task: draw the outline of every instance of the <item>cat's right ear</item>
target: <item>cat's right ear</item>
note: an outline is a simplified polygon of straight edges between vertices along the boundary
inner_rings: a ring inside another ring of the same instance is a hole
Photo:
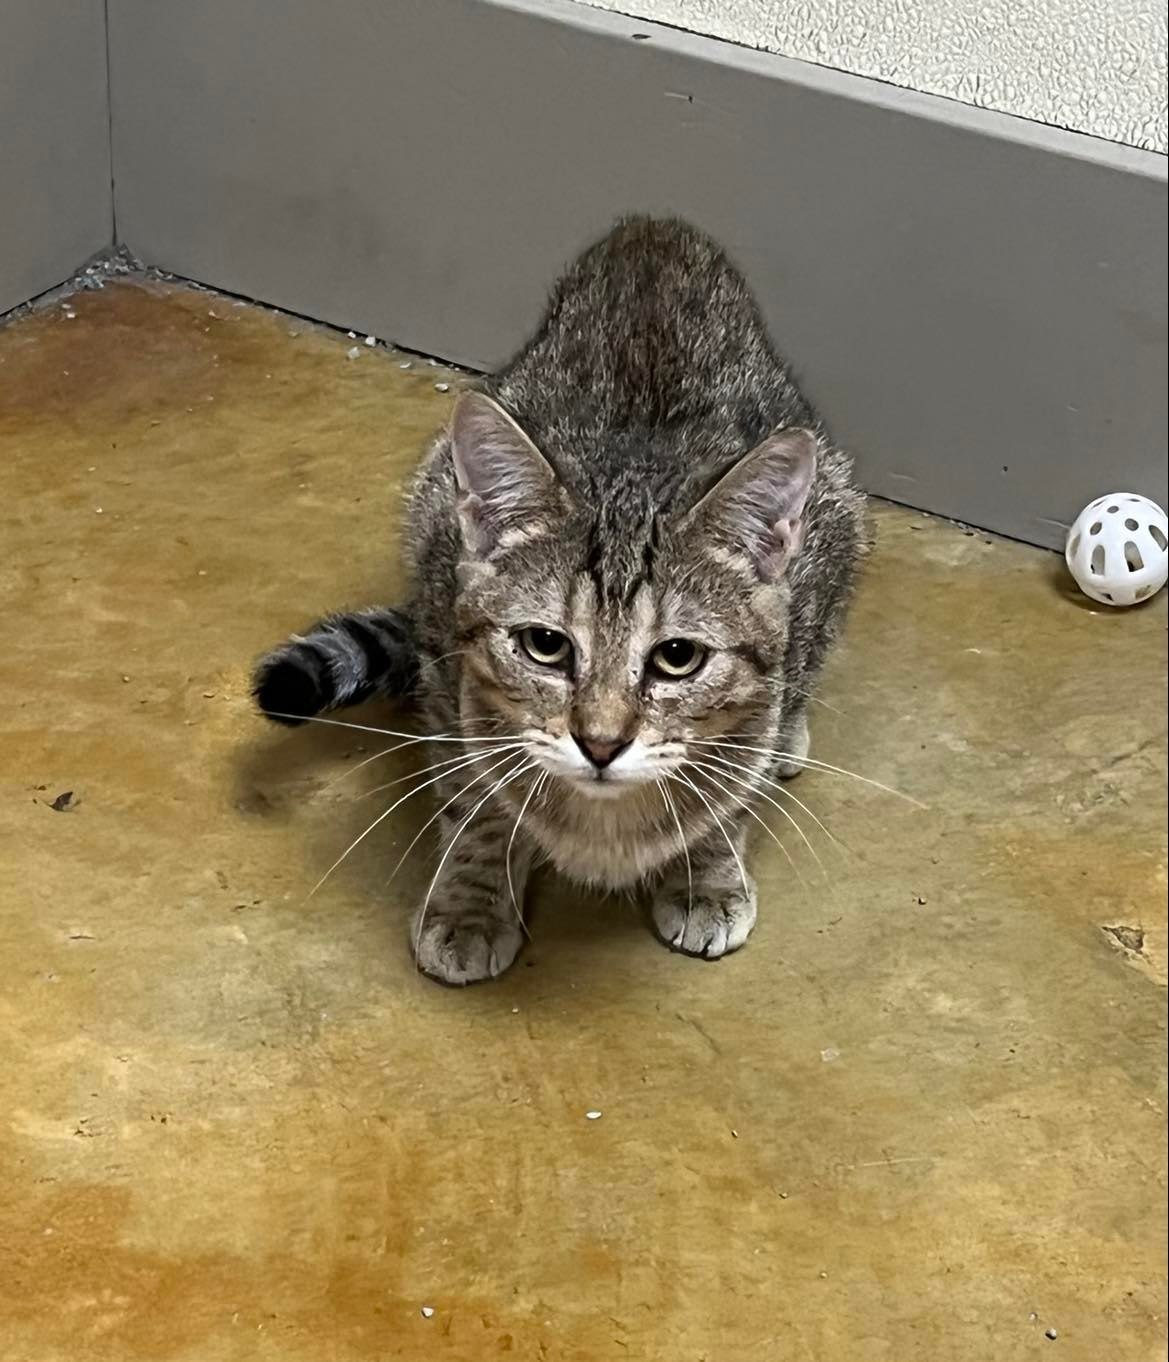
[[[748,562],[765,582],[777,580],[801,545],[805,506],[815,477],[817,444],[814,432],[800,428],[776,429],[724,475],[689,513],[689,521],[703,533]]]
[[[462,536],[470,555],[486,558],[509,532],[524,531],[549,521],[564,509],[560,486],[551,466],[511,416],[486,395],[473,391],[462,394],[455,405],[451,426],[452,457],[457,488],[457,510]]]

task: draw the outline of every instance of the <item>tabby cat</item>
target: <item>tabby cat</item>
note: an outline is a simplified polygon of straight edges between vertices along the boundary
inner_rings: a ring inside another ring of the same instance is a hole
[[[261,660],[255,681],[258,706],[271,717],[290,723],[378,694],[411,695],[446,773],[436,780],[442,855],[410,934],[419,969],[450,985],[488,979],[509,968],[522,945],[525,882],[541,858],[577,881],[611,890],[643,886],[658,937],[678,951],[712,960],[744,944],[756,920],[756,890],[745,865],[752,812],[807,762],[809,694],[839,624],[864,544],[862,497],[850,483],[850,466],[776,354],[744,279],[710,239],[681,222],[632,218],[586,252],[557,285],[536,335],[503,370],[461,396],[417,473],[406,518],[414,590],[407,607],[332,616]]]

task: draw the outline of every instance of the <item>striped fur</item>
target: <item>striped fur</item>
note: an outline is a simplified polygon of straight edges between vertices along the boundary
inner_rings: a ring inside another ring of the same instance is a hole
[[[333,617],[262,661],[256,697],[271,716],[307,716],[378,693],[414,692],[420,732],[442,738],[457,764],[413,787],[435,793],[439,853],[411,933],[418,968],[446,984],[467,984],[508,969],[522,945],[526,881],[541,860],[573,879],[607,890],[644,890],[655,931],[675,950],[712,959],[743,945],[756,919],[756,889],[748,870],[747,834],[771,805],[796,821],[770,792],[808,759],[806,704],[845,610],[867,535],[847,453],[837,447],[773,346],[745,281],[713,242],[683,223],[630,219],[582,256],[556,287],[538,332],[505,368],[462,396],[417,473],[403,528],[410,571],[409,620],[392,610]],[[653,660],[669,641],[696,645],[702,659],[694,672],[671,678]],[[529,648],[532,633],[561,638],[569,651],[551,662]]]
[[[295,635],[260,660],[255,671],[253,692],[259,708],[275,722],[295,726],[316,715],[361,702],[376,695],[395,697],[412,693],[418,676],[418,660],[409,619],[400,610],[382,607],[329,615],[301,635]]]

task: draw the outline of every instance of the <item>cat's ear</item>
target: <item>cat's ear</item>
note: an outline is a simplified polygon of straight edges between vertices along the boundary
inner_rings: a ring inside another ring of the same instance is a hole
[[[486,395],[471,391],[459,396],[451,422],[452,457],[457,488],[457,510],[464,542],[472,556],[488,556],[509,530],[526,529],[544,520],[562,508],[559,484],[553,469],[512,417]]]
[[[686,517],[695,530],[736,555],[743,555],[765,581],[777,580],[801,544],[804,511],[815,473],[817,444],[813,432],[799,428],[776,430],[721,477]]]

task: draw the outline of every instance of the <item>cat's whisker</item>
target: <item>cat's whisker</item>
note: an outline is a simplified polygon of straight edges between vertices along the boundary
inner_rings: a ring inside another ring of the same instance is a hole
[[[448,758],[402,776],[364,792],[356,798],[363,799],[384,791],[413,778],[447,767],[458,769],[460,765],[467,764],[471,761],[485,760],[506,751],[519,749],[528,745],[517,739],[476,753],[466,761],[463,755]]]
[[[423,671],[429,668],[433,669],[443,662],[453,657],[462,655],[467,649],[456,649],[443,654],[433,659],[430,659],[420,662],[419,671]]]
[[[520,807],[508,842],[505,857],[505,870],[511,902],[520,926],[526,936],[531,939],[516,893],[512,874],[511,861],[512,849],[524,815],[531,801],[546,778],[547,772],[542,770],[537,774]]]
[[[724,794],[728,795],[763,828],[785,856],[801,883],[804,879],[789,850],[783,844],[776,834],[759,816],[743,798],[732,790],[728,790],[715,776],[721,775],[739,785],[744,786],[753,794],[758,794],[760,799],[764,799],[774,808],[779,810],[796,831],[805,847],[811,852],[813,859],[827,881],[828,873],[804,831],[788,811],[781,804],[777,804],[771,796],[758,789],[746,780],[740,779],[740,776],[733,775],[728,771],[722,771],[702,761],[688,761],[687,765],[691,765],[696,770],[702,771],[704,776]]]
[[[364,767],[381,758],[408,747],[431,741],[431,735],[426,734],[413,737],[405,741],[397,743],[367,757],[332,779],[323,786],[320,793],[326,793],[348,777]],[[426,770],[434,768],[424,768],[423,772],[417,772],[413,774],[423,774]],[[499,741],[505,740],[496,735]],[[378,788],[383,789],[388,787],[383,786]]]
[[[836,715],[843,717],[847,717],[846,712],[838,707],[824,700],[820,697],[806,692],[800,692],[801,696],[808,702],[819,705]]]
[[[691,739],[691,745],[723,747],[767,756],[802,767],[829,772],[852,778],[905,801],[920,809],[926,810],[928,806],[906,793],[850,770],[806,756],[802,756],[773,748],[765,748],[722,739]]]
[[[482,716],[461,717],[452,721],[452,726],[461,729],[476,725],[480,726],[489,725],[500,726],[504,721],[501,717],[492,715],[480,715]]]
[[[683,783],[693,791],[707,808],[725,840],[736,865],[741,880],[745,898],[750,898],[747,876],[740,856],[715,808],[700,789],[683,771],[679,770],[676,774],[667,777]]]
[[[497,736],[471,737],[454,734],[430,734],[420,735],[390,730],[379,727],[325,718],[321,716],[311,716],[282,713],[278,711],[264,711],[272,718],[290,720],[299,723],[303,722],[316,723],[414,741],[451,742],[490,742],[499,741]]]
[[[504,786],[538,765],[535,760],[529,760],[524,765],[525,759],[521,757],[519,768],[510,768],[476,803],[459,826],[444,850],[432,877],[418,917],[418,926],[414,941],[415,956],[419,955],[426,916],[431,898],[444,866],[462,834],[468,827],[484,804]]]
[[[693,769],[700,770],[704,777],[735,802],[761,826],[777,845],[800,882],[804,884],[804,878],[791,854],[774,831],[757,812],[742,798],[729,789],[699,763],[687,762]],[[785,813],[780,806],[776,805],[794,826],[799,834],[803,837],[802,831],[791,816]],[[762,793],[749,786],[755,794]],[[811,851],[810,845],[805,837],[803,839]],[[812,853],[815,858],[815,853],[813,849]],[[818,864],[820,858],[816,857]]]
[[[749,781],[763,783],[775,789],[789,799],[809,817],[825,836],[835,849],[842,853],[848,850],[816,814],[782,783],[752,770],[748,767],[736,764],[723,757],[711,754],[704,754],[706,760],[715,763],[720,767],[727,768],[728,778],[732,772],[744,775]]]
[[[325,794],[338,784],[362,768],[383,757],[391,754],[405,747],[428,741],[424,735],[402,742],[398,743],[364,758],[360,762],[342,772],[324,785],[320,793]]]
[[[405,740],[364,758],[360,761],[325,784],[319,793],[325,794],[348,777],[373,762],[408,747],[431,741],[431,735],[423,734]],[[465,723],[503,722],[499,720],[485,719],[455,721],[456,728]],[[496,734],[496,739],[501,742],[508,740],[505,736]],[[423,774],[433,766],[413,774]],[[389,786],[381,786],[376,789],[383,790]]]
[[[369,825],[345,850],[313,886],[306,897],[311,899],[329,877],[358,845],[397,808],[419,792],[447,776],[450,772],[444,771],[414,787],[398,798]],[[479,755],[463,759],[462,765],[470,765],[479,759]],[[496,765],[500,765],[513,754],[508,752]]]
[[[474,777],[436,810],[432,814],[415,834],[399,858],[390,874],[386,879],[384,887],[388,887],[396,876],[412,850],[425,833],[440,817],[446,810],[477,783],[506,762],[513,753],[508,753],[481,772],[477,773]],[[451,775],[452,771],[446,771],[443,775]]]
[[[845,712],[808,690],[795,687],[789,684],[785,684],[785,694],[799,697],[807,702],[817,704],[833,713],[842,717],[847,717]]]
[[[687,843],[677,808],[665,782],[659,779],[655,782],[666,806],[672,816],[677,829],[680,844],[685,860],[687,876],[688,896],[688,913],[693,911],[693,877],[692,866]]]

